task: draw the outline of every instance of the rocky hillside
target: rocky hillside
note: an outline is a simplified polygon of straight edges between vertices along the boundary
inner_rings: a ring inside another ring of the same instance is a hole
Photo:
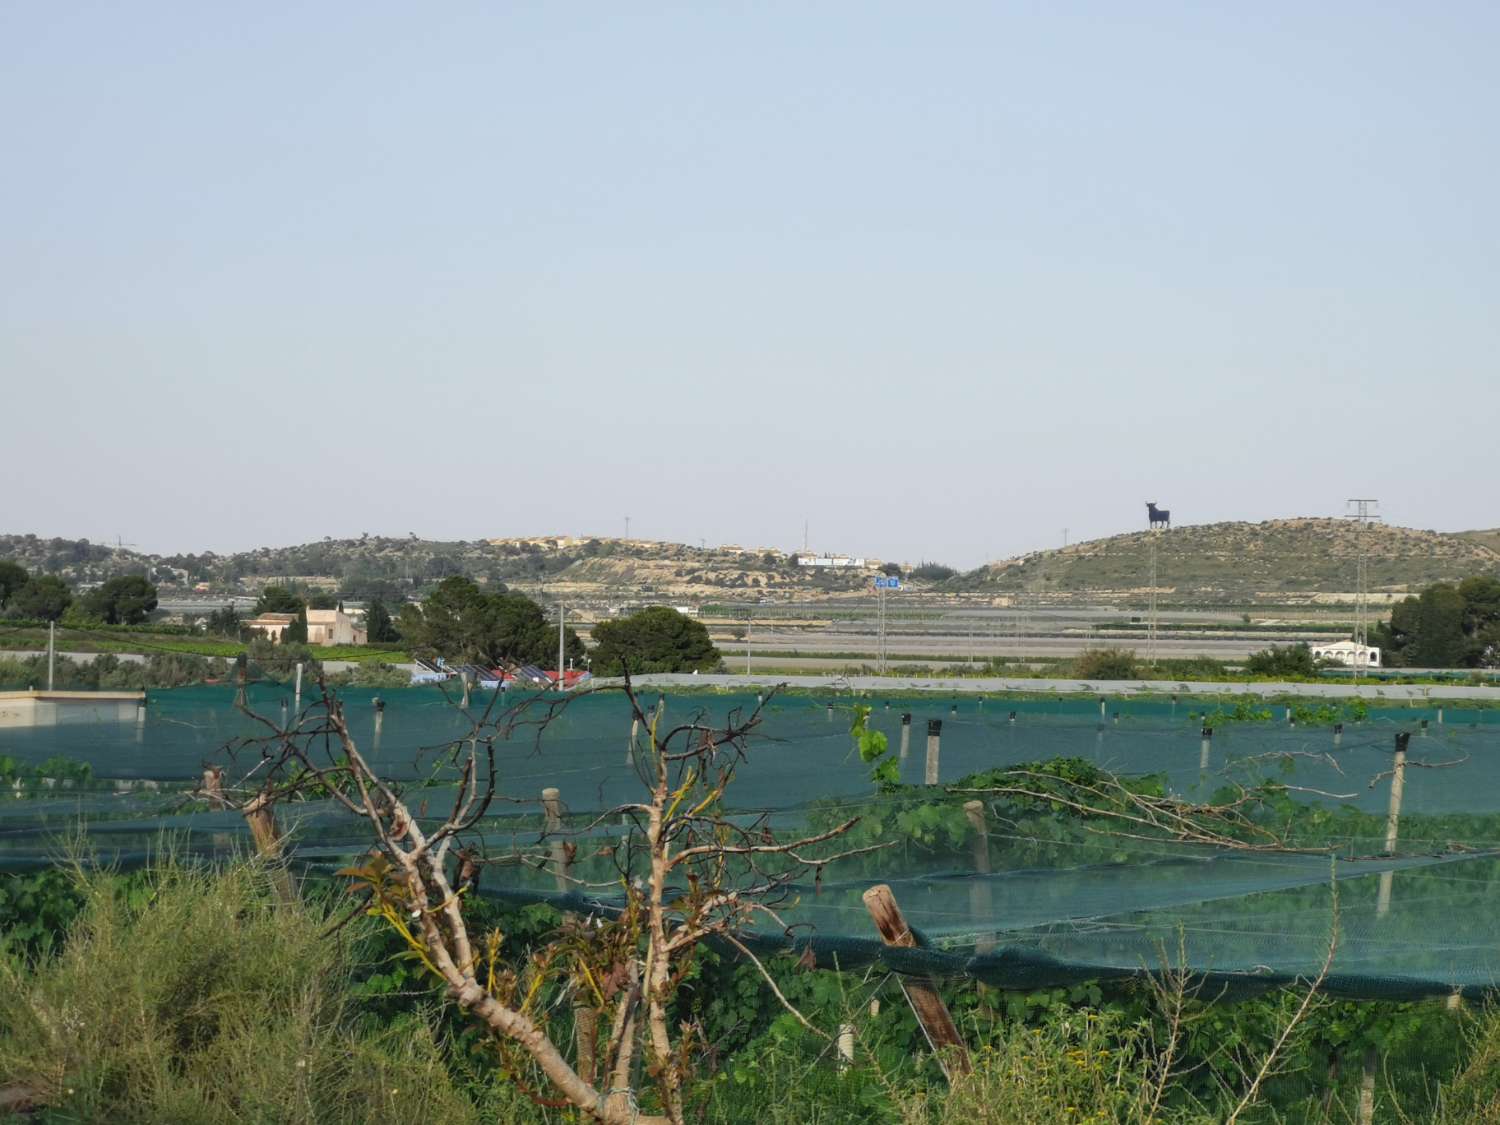
[[[1500,553],[1500,529],[1490,529],[1488,530],[1476,530],[1459,533],[1462,537],[1472,540]]]
[[[1349,594],[1357,588],[1358,525],[1336,518],[1297,518],[1256,523],[1230,522],[1180,527],[1166,531],[1130,533],[994,563],[950,581],[946,586],[955,591],[1001,594],[1027,592],[1038,595],[1097,595],[1103,600],[1137,596],[1149,588],[1149,549],[1153,538],[1157,548],[1157,589],[1167,600],[1244,603],[1313,600],[1315,595]],[[1500,575],[1500,544],[1484,538],[1487,533],[1445,533],[1374,524],[1364,529],[1368,550],[1368,582],[1371,592],[1397,594],[1437,581],[1458,579],[1476,574]]]

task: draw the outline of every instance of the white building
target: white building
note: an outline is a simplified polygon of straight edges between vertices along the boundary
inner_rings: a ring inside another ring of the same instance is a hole
[[[341,609],[322,610],[310,608],[307,612],[308,645],[361,645],[367,643],[366,630]]]
[[[1359,644],[1352,640],[1341,640],[1333,643],[1311,646],[1311,652],[1315,659],[1325,660],[1351,667],[1381,667],[1381,652],[1378,647]]]

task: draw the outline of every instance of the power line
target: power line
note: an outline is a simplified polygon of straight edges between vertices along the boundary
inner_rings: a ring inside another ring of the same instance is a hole
[[[1370,523],[1383,520],[1373,509],[1380,503],[1376,498],[1351,498],[1346,501],[1346,518],[1356,521],[1356,601],[1353,640],[1356,647],[1354,655],[1354,683],[1358,683],[1360,669],[1367,657],[1368,643],[1368,538],[1367,529]]]

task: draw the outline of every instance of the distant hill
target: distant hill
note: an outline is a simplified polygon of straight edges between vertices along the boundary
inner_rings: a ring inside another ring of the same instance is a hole
[[[75,582],[97,582],[119,574],[144,573],[169,591],[207,582],[216,592],[252,592],[270,581],[290,581],[359,598],[376,594],[396,600],[456,573],[533,592],[541,587],[572,602],[614,603],[644,600],[698,602],[793,597],[800,599],[868,595],[878,560],[861,568],[817,569],[795,565],[795,557],[769,548],[710,547],[612,538],[533,537],[441,541],[368,535],[229,554],[149,555],[121,546],[24,535],[0,535],[0,557]],[[1184,526],[1157,533],[1158,587],[1164,602],[1255,604],[1339,600],[1356,589],[1356,525],[1341,519],[1307,518],[1250,523],[1236,522]],[[1140,604],[1148,588],[1150,532],[1135,532],[1001,561],[937,584],[906,579],[913,591],[1008,599],[1022,593],[1043,600],[1085,600]],[[1500,530],[1442,533],[1374,524],[1368,527],[1370,590],[1395,596],[1430,583],[1481,574],[1500,576]]]
[[[1255,523],[1231,522],[1178,527],[1167,531],[1129,533],[997,562],[951,580],[944,587],[955,592],[1028,593],[1039,595],[1097,595],[1103,600],[1139,597],[1149,586],[1149,548],[1153,537],[1158,551],[1158,594],[1169,601],[1244,602],[1298,601],[1357,590],[1358,527],[1349,520],[1329,518],[1296,518]],[[1369,590],[1394,595],[1435,582],[1482,574],[1500,577],[1500,532],[1445,533],[1374,524],[1367,526]]]
[[[500,583],[527,589],[545,584],[548,590],[572,598],[615,601],[645,596],[695,601],[768,595],[829,596],[867,592],[878,561],[869,559],[864,567],[826,569],[797,566],[795,557],[774,549],[727,547],[703,548],[657,541],[560,537],[508,538],[450,541],[366,536],[220,555],[213,553],[161,556],[81,540],[47,539],[25,535],[0,535],[0,559],[13,559],[32,571],[55,574],[72,582],[96,582],[121,574],[145,574],[163,586],[187,588],[204,581],[217,590],[254,589],[269,582],[284,581],[345,592],[356,598],[372,592],[396,598],[452,575],[463,574],[485,583]]]

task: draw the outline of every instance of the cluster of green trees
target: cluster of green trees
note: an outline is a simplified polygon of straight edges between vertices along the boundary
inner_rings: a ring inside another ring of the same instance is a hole
[[[305,596],[295,588],[281,585],[264,586],[254,607],[255,616],[266,613],[291,613],[298,619],[282,635],[283,643],[305,644],[307,640],[307,609],[343,609],[341,597],[325,592],[312,593]],[[401,635],[382,598],[377,596],[370,601],[366,613],[367,640],[371,643],[391,643],[401,640]],[[241,625],[231,606],[208,617],[208,631],[228,636],[236,635]]]
[[[1456,583],[1436,583],[1394,605],[1389,623],[1383,623],[1371,631],[1371,643],[1381,648],[1384,664],[1391,666],[1443,668],[1500,666],[1500,579],[1478,576]]]
[[[61,621],[66,616],[75,624],[135,625],[144,622],[157,607],[157,588],[141,575],[113,577],[78,598],[66,582],[54,575],[32,574],[14,561],[0,561],[0,609],[6,616],[47,621]]]
[[[656,672],[714,672],[722,666],[722,656],[712,642],[705,625],[668,607],[651,607],[623,618],[602,621],[592,629],[596,646],[592,658],[591,670],[600,675],[640,674]]]
[[[530,663],[551,669],[557,658],[557,626],[538,603],[521,594],[505,590],[487,591],[465,576],[445,578],[420,604],[404,604],[393,627],[383,606],[372,602],[368,622],[371,642],[379,639],[378,630],[396,631],[415,656],[496,666],[506,663]],[[565,628],[565,658],[576,666],[587,660],[595,674],[712,671],[719,669],[723,661],[703,624],[667,607],[652,607],[619,619],[603,621],[592,629],[597,648],[591,654],[573,628]]]
[[[1087,649],[1072,660],[1070,666],[1048,670],[1049,674],[1066,675],[1085,680],[1124,680],[1150,677],[1153,671],[1169,673],[1174,678],[1224,679],[1228,671],[1222,663],[1205,658],[1198,661],[1162,661],[1156,669],[1147,668],[1134,650],[1114,647]],[[1281,646],[1274,645],[1251,655],[1246,661],[1245,670],[1249,675],[1297,680],[1316,678],[1320,666],[1306,642]],[[1014,670],[998,668],[1002,674],[1014,674]]]
[[[497,666],[505,662],[530,663],[551,667],[557,660],[557,632],[555,624],[549,623],[541,606],[523,595],[502,589],[490,593],[465,576],[446,577],[421,603],[402,606],[395,628],[416,656]],[[565,658],[581,663],[586,654],[585,646],[573,629],[565,630]]]

